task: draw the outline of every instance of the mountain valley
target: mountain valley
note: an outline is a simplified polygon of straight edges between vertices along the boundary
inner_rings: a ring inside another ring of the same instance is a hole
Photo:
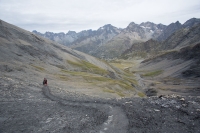
[[[167,26],[160,24],[156,24],[149,22],[139,24],[131,23],[124,29],[117,28],[109,24],[102,27],[95,31],[91,30],[87,30],[77,33],[71,30],[67,34],[47,32],[43,34],[36,31],[30,32],[8,23],[0,19],[0,113],[0,132],[35,132],[39,133],[48,132],[94,133],[98,132],[103,133],[140,133],[147,132],[151,133],[160,132],[200,132],[200,57],[200,19],[193,18],[182,24],[176,22]],[[47,85],[41,84],[45,77],[48,81]]]

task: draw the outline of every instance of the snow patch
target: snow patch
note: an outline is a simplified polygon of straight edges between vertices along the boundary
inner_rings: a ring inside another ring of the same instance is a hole
[[[142,28],[147,29],[151,29],[151,27],[139,26]]]
[[[152,33],[154,33],[154,31],[152,30],[149,31]]]

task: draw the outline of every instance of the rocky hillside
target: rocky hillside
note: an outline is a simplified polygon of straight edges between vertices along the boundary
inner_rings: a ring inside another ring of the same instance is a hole
[[[162,41],[166,40],[167,38],[175,32],[182,28],[190,28],[194,26],[195,26],[195,25],[200,23],[200,19],[194,18],[192,18],[188,20],[183,24],[181,24],[178,20],[176,23],[172,23],[166,27],[164,29],[160,36],[157,37],[157,40]]]
[[[139,69],[140,73],[144,79],[148,80],[148,82],[154,82],[150,86],[146,87],[146,95],[156,95],[153,93],[164,94],[172,94],[177,93],[183,95],[200,95],[200,88],[199,90],[200,83],[200,58],[199,60],[200,52],[200,24],[192,27],[188,29],[189,28],[182,29],[176,32],[167,39],[164,43],[160,44],[162,51],[157,55],[147,59],[142,62]]]
[[[173,33],[177,30],[179,30],[182,26],[180,22],[178,21],[174,23],[169,24],[171,25],[166,26],[164,30],[157,38],[157,40],[162,41],[164,41],[166,39]]]
[[[139,57],[146,58],[151,56],[154,55],[158,54],[161,49],[161,42],[156,41],[156,40],[151,39],[145,42],[138,43],[134,43],[131,47],[131,48],[128,49],[122,53],[121,57],[125,59],[131,58],[134,57]]]
[[[107,66],[107,65],[95,58],[75,50],[73,50],[67,47],[49,40],[38,36],[32,33],[19,28],[15,26],[9,24],[1,20],[0,23],[1,28],[0,32],[1,46],[1,57],[0,55],[1,61],[2,61],[6,63],[10,62],[15,61],[15,63],[23,63],[28,65],[29,64],[35,64],[37,61],[43,63],[47,65],[56,66],[60,66],[61,68],[65,68],[69,70],[75,68],[69,64],[67,61],[85,61],[94,65],[99,65],[98,67],[103,68],[101,69],[109,70],[109,68],[112,72],[112,69]],[[13,65],[15,64],[11,64],[9,65]],[[33,62],[36,61],[35,63]],[[98,64],[103,64],[101,65]]]
[[[186,46],[191,46],[200,42],[200,38],[199,40],[200,34],[200,24],[194,24],[194,26],[192,27],[185,26],[185,28],[180,28],[182,29],[178,30],[171,35],[163,42],[159,42],[151,39],[151,40],[145,42],[139,43],[134,43],[131,47],[131,48],[126,50],[122,55],[123,58],[128,58],[132,57],[137,56],[145,58],[152,56],[154,56],[159,53],[163,51],[168,50],[179,49]]]
[[[179,48],[186,46],[195,44],[199,42],[200,42],[200,24],[197,24],[192,27],[189,27],[189,29],[186,25],[186,28],[183,28],[175,32],[164,41],[162,45],[162,49],[166,50],[170,49]]]

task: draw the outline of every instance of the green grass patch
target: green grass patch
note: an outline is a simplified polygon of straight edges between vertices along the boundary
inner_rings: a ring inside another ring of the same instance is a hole
[[[104,75],[108,74],[109,73],[105,70],[97,66],[95,66],[95,65],[85,61],[81,61],[75,62],[68,60],[67,61],[68,63],[76,67],[80,68],[84,71],[97,74]]]
[[[103,92],[114,93],[115,93],[115,91],[110,89],[105,88],[104,87]]]
[[[110,93],[114,93],[120,96],[121,97],[125,97],[125,96],[124,92],[123,94],[121,90],[114,90],[105,88],[104,87],[103,92]]]
[[[61,69],[61,72],[67,74],[71,75],[72,76],[93,76],[93,74],[85,72],[75,71],[70,71],[63,69]]]
[[[138,96],[141,97],[145,97],[146,95],[144,93],[140,92],[138,92]]]
[[[66,81],[70,79],[66,76],[59,76],[60,79]]]
[[[133,91],[135,90],[129,82],[122,80],[111,80],[107,81],[110,86],[117,85],[121,87],[121,89]]]
[[[61,72],[67,74],[71,75],[72,76],[80,76],[87,81],[92,82],[90,81],[98,82],[96,81],[101,82],[107,82],[111,80],[112,79],[102,76],[100,76],[98,75],[85,72],[73,71],[69,71],[62,69]]]
[[[149,72],[145,74],[141,75],[143,76],[148,77],[154,77],[159,75],[163,73],[163,70],[156,70],[158,71]]]
[[[140,52],[138,52],[134,51],[134,52],[122,55],[121,55],[120,59],[121,58],[126,60],[131,57],[131,58],[136,57],[147,58],[148,55],[147,52],[138,51]]]
[[[121,92],[117,92],[119,91],[115,92],[121,97],[126,97],[124,96],[126,95]]]
[[[38,70],[41,71],[45,71],[45,69],[41,67],[33,65],[30,66],[32,66]]]
[[[124,81],[125,80],[135,85],[138,85],[138,81],[137,80],[132,78],[124,77]]]
[[[104,77],[98,76],[83,76],[84,79],[88,81],[94,81],[103,82],[107,82],[111,80],[112,79]]]

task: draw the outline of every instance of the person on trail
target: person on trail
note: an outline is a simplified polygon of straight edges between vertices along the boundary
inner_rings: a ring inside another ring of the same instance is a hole
[[[43,83],[43,85],[47,85],[47,80],[48,79],[44,78]]]

